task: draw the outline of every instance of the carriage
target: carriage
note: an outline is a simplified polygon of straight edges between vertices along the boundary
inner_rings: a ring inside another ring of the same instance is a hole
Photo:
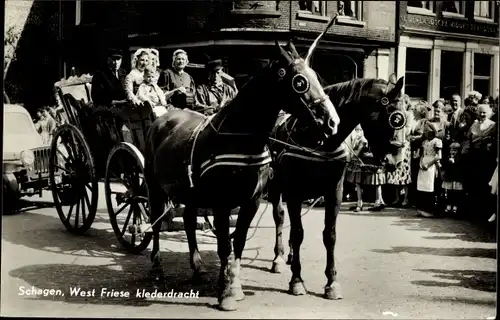
[[[104,182],[104,191],[109,219],[115,234],[122,246],[131,253],[139,253],[146,249],[152,239],[150,228],[149,190],[144,177],[144,158],[142,154],[147,129],[154,120],[152,109],[148,104],[143,104],[144,109],[124,118],[123,111],[126,105],[101,107],[94,106],[91,97],[91,88],[92,76],[84,74],[79,77],[73,76],[55,83],[54,88],[56,99],[63,115],[64,122],[54,134],[50,150],[49,177],[55,206],[62,223],[70,232],[80,235],[86,232],[91,226],[98,210],[99,190],[99,182]],[[182,223],[174,219],[183,213],[169,201],[166,207],[167,212],[162,219],[162,231],[174,231],[182,229]],[[125,118],[128,125],[133,143],[126,142],[121,127]],[[198,223],[197,228],[203,230],[209,228],[211,223],[207,220]]]

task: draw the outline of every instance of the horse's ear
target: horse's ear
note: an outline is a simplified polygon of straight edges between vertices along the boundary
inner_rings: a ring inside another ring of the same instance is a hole
[[[293,62],[293,60],[289,53],[279,44],[277,40],[275,40],[275,43],[279,51],[281,58],[285,59],[289,64]]]
[[[299,58],[300,56],[296,49],[296,48],[291,40],[290,42],[289,40],[288,45],[288,46],[293,56],[296,56],[294,57]]]
[[[392,87],[389,93],[387,94],[391,96],[391,97],[395,97],[399,95],[403,87],[404,83],[404,77],[403,75],[396,83],[394,79],[395,84],[391,84],[391,82],[390,81],[390,86],[392,86]],[[394,75],[394,77],[395,77],[394,73],[390,78]]]

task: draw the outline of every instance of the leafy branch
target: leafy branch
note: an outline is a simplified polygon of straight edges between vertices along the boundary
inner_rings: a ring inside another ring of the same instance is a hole
[[[10,26],[6,31],[4,37],[4,55],[5,53],[4,62],[4,75],[6,74],[8,67],[12,61],[16,60],[16,47],[21,34],[21,30],[15,26]]]

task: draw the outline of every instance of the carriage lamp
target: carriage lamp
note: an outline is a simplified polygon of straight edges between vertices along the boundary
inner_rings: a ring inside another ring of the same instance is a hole
[[[21,162],[22,162],[24,166],[29,167],[33,165],[35,158],[35,156],[32,150],[25,150],[20,153]]]

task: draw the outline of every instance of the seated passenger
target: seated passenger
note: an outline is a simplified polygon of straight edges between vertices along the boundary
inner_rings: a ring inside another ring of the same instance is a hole
[[[156,118],[167,112],[167,104],[166,100],[165,95],[158,85],[159,74],[156,69],[149,65],[144,71],[144,81],[139,87],[136,95],[139,101],[144,102],[149,102],[153,108],[153,113],[154,111]]]
[[[159,63],[158,54],[157,50],[153,49],[138,49],[134,54],[132,61],[132,69],[125,79],[125,88],[127,100],[137,105],[142,102],[136,96],[138,88],[144,79],[144,71],[149,65],[156,69]]]

